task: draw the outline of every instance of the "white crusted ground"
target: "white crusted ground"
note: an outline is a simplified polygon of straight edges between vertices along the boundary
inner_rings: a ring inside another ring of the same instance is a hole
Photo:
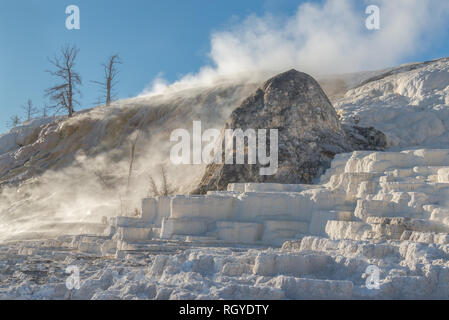
[[[342,116],[344,121],[355,122],[362,126],[372,126],[388,135],[390,144],[397,147],[426,146],[436,147],[449,146],[449,91],[449,57],[432,62],[421,64],[413,64],[395,69],[376,81],[372,81],[348,91],[344,98],[335,103],[335,107]]]
[[[143,217],[119,217],[104,223],[105,233],[101,236],[64,237],[49,241],[10,244],[1,247],[1,275],[0,298],[51,299],[266,299],[406,299],[449,298],[449,154],[449,150],[423,150],[401,152],[358,152],[338,156],[322,180],[322,184],[316,186],[253,184],[229,186],[231,191],[199,197],[178,197],[143,200]],[[80,289],[70,291],[64,285],[68,275],[64,273],[67,266],[77,266],[80,270]],[[366,287],[371,265],[379,269],[379,288]]]
[[[17,299],[373,299],[449,298],[449,270],[445,264],[448,253],[447,246],[432,246],[410,242],[381,241],[377,243],[322,239],[314,237],[305,237],[301,244],[294,242],[286,244],[284,250],[272,250],[233,248],[186,248],[182,243],[155,243],[142,252],[131,252],[122,257],[103,257],[70,251],[70,239],[59,239],[65,246],[61,247],[57,241],[34,243],[18,248],[14,246],[2,247],[0,299]],[[381,266],[381,284],[379,290],[366,289],[366,268],[372,264]],[[68,275],[64,272],[68,266],[79,266],[81,282],[79,290],[68,290],[65,283]]]

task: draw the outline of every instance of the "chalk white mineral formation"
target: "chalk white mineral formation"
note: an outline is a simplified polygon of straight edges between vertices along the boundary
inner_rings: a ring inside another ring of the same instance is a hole
[[[13,197],[6,197],[7,209],[0,211],[2,220],[10,222],[9,229],[18,232],[20,226],[32,221],[45,221],[47,230],[60,229],[54,237],[37,232],[39,224],[32,224],[41,240],[4,242],[0,246],[0,299],[314,299],[449,299],[449,118],[449,60],[441,59],[433,62],[403,66],[371,79],[347,92],[335,105],[345,124],[377,128],[386,134],[390,147],[388,151],[357,151],[336,155],[327,171],[313,184],[234,183],[228,185],[225,191],[211,191],[204,195],[177,195],[143,199],[141,209],[132,214],[111,214],[100,223],[89,220],[67,223],[66,216],[42,214],[42,204],[23,206],[37,197],[23,186],[18,192],[22,201],[12,201]],[[28,129],[14,130],[13,137],[1,136],[0,141],[6,141],[0,160],[0,169],[9,172],[1,181],[21,180],[21,174],[30,174],[32,168],[42,170],[46,151],[50,166],[67,165],[65,150],[73,151],[77,143],[89,149],[92,139],[78,141],[69,121],[58,119],[54,124],[37,123],[38,133],[26,133]],[[105,120],[99,129],[86,119],[81,132],[108,132],[119,125]],[[60,140],[61,134],[72,137],[70,148]],[[97,193],[87,202],[68,202],[63,204],[91,205]],[[61,190],[53,190],[46,198],[49,204]],[[41,180],[40,191],[50,185]],[[116,135],[104,143],[115,144]],[[96,111],[99,118],[104,119],[102,112]],[[15,148],[18,141],[25,146]],[[89,189],[87,184],[78,187]]]

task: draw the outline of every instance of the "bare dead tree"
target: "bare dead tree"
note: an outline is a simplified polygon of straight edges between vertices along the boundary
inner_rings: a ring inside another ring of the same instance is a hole
[[[150,184],[149,197],[150,195],[154,197],[159,196],[167,196],[173,194],[178,190],[174,188],[173,188],[169,181],[167,173],[165,166],[162,165],[160,168],[161,182],[160,190],[151,175],[149,178],[150,180]]]
[[[149,176],[150,185],[150,189],[148,193],[149,198],[151,196],[155,197],[159,195],[160,195],[160,193],[156,183],[152,176]]]
[[[82,83],[79,73],[74,69],[77,56],[78,56],[79,50],[76,46],[71,46],[67,45],[61,49],[61,55],[47,60],[55,67],[55,71],[46,71],[60,80],[60,83],[46,90],[46,96],[50,98],[51,101],[55,102],[55,105],[50,107],[59,109],[57,111],[64,109],[68,112],[68,116],[72,117],[75,111],[75,105],[79,104],[79,101],[74,97],[81,92],[77,89]]]
[[[30,121],[38,112],[37,108],[34,107],[31,99],[28,99],[27,103],[21,107],[24,110],[26,118],[26,121]]]
[[[48,105],[44,105],[41,110],[42,114],[42,117],[45,118],[49,116],[48,110],[49,112],[49,107]]]
[[[20,123],[21,121],[18,115],[13,115],[15,116],[11,116],[9,120],[6,124],[7,126],[12,128],[13,127],[17,127]]]
[[[135,159],[135,151],[136,147],[140,134],[140,130],[138,130],[136,134],[136,136],[134,140],[132,141],[131,146],[130,160],[128,176],[127,183],[127,189],[126,194],[128,195],[130,190],[131,182],[133,167]]]
[[[91,81],[100,86],[101,91],[103,95],[100,98],[100,102],[105,101],[106,106],[109,106],[114,99],[116,98],[114,92],[116,86],[118,82],[117,77],[119,73],[117,66],[118,64],[122,64],[122,60],[118,54],[115,54],[111,56],[106,64],[102,64],[104,71],[104,81]]]
[[[162,192],[165,197],[171,193],[171,188],[168,183],[167,173],[166,170],[164,166],[161,166],[161,170],[162,188]]]

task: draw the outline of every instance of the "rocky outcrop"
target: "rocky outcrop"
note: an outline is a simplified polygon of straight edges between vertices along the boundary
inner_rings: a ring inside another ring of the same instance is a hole
[[[353,125],[348,125],[344,124],[343,127],[346,134],[347,141],[351,144],[353,150],[381,150],[387,147],[387,140],[386,136],[382,132],[378,130],[373,127],[361,127]]]
[[[364,128],[347,126],[343,127],[334,108],[319,84],[311,76],[294,70],[290,70],[267,81],[252,95],[243,102],[231,115],[226,123],[222,133],[222,141],[225,130],[248,129],[278,129],[278,169],[274,175],[260,175],[261,164],[219,164],[215,163],[208,166],[199,186],[193,193],[205,193],[211,190],[224,190],[229,183],[247,182],[296,184],[301,183],[311,183],[313,179],[321,175],[329,166],[331,161],[336,154],[359,150],[380,150],[386,147],[386,140],[384,135],[373,128]],[[249,155],[246,148],[245,159]],[[269,141],[266,148],[269,150]]]

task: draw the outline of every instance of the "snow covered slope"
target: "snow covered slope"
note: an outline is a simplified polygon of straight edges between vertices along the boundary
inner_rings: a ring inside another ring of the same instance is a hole
[[[57,118],[44,118],[34,119],[30,121],[23,123],[19,126],[13,128],[7,133],[0,135],[0,156],[14,150],[17,150],[20,146],[24,146],[30,144],[32,137],[37,135],[41,128],[49,123],[57,121]]]
[[[362,126],[372,126],[386,134],[392,147],[412,147],[416,146],[449,147],[449,58],[445,58],[434,61],[423,63],[405,65],[365,81],[359,86],[348,91],[342,99],[334,104],[345,122],[357,123]]]

